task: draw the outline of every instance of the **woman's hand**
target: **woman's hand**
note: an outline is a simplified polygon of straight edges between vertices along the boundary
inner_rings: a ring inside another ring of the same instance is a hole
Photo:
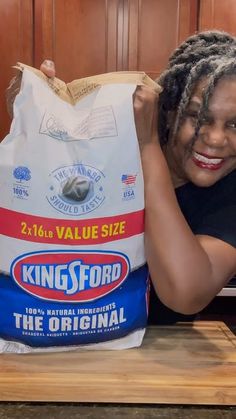
[[[17,75],[11,80],[9,86],[6,91],[6,97],[7,109],[9,114],[12,119],[13,116],[13,105],[16,95],[19,93],[21,84],[22,76],[22,72],[19,71]],[[40,69],[46,76],[50,78],[55,77],[55,66],[53,61],[49,60],[46,60],[41,64]]]
[[[55,65],[53,61],[49,60],[46,60],[41,64],[40,69],[47,77],[51,78],[55,77]]]
[[[134,116],[136,128],[137,136],[139,143],[141,153],[146,144],[154,143],[158,144],[157,123],[157,111],[158,97],[158,93],[152,89],[146,86],[137,86],[133,96]]]

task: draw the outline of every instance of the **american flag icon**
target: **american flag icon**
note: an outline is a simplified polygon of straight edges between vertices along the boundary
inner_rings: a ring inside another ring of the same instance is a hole
[[[123,174],[121,178],[122,183],[126,185],[134,185],[136,180],[137,175],[125,174]]]

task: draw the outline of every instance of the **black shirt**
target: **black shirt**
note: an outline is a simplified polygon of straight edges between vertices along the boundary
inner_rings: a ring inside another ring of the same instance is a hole
[[[191,183],[188,183],[176,189],[176,196],[180,207],[192,231],[196,234],[200,234],[212,236],[222,240],[236,247],[236,170],[235,170],[212,186],[207,188],[199,187]],[[194,316],[185,316],[174,312],[163,305],[159,300],[155,294],[153,287],[151,287],[150,305],[149,314],[149,323],[162,324],[167,324],[179,321],[193,320]]]

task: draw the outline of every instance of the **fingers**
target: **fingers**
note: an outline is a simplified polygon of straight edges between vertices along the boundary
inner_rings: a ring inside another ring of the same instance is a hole
[[[140,113],[144,114],[148,114],[150,115],[157,112],[157,108],[158,98],[159,96],[157,92],[150,88],[146,86],[137,86],[137,87],[133,95],[133,102],[135,117],[139,118]]]
[[[134,94],[134,99],[136,99],[136,98],[142,102],[156,102],[158,99],[158,95],[157,91],[154,90],[147,86],[137,86],[135,91]]]
[[[51,78],[55,77],[55,66],[53,61],[49,60],[43,60],[45,61],[41,64],[40,69],[47,77]]]
[[[134,114],[134,118],[136,129],[137,138],[139,143],[140,151],[142,151],[147,144],[153,143],[158,144],[157,127],[157,111],[158,93],[150,87],[144,86],[138,86],[135,91],[133,97]]]
[[[21,84],[22,77],[22,73],[20,72],[18,72],[18,73],[10,82],[9,86],[6,90],[6,99],[7,109],[8,113],[11,118],[13,117],[13,105],[16,95],[19,93]]]

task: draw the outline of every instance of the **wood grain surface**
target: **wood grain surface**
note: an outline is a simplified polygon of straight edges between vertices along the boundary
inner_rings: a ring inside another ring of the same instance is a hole
[[[193,323],[181,323],[174,326],[161,326],[148,328],[141,348],[118,351],[88,351],[42,354],[0,354],[0,401],[84,402],[123,403],[193,404],[224,405],[236,405],[236,337],[223,322],[203,321]]]

